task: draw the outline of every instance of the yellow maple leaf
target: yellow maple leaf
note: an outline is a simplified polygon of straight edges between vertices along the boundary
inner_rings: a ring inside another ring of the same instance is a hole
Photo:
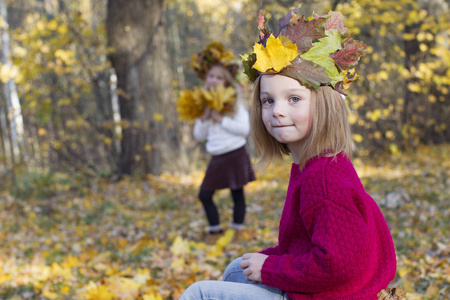
[[[42,292],[42,296],[43,296],[48,299],[56,299],[58,298],[58,294],[52,292],[48,290],[44,289]]]
[[[171,266],[172,268],[181,267],[185,267],[186,265],[186,263],[184,259],[182,258],[178,258],[180,259],[177,259],[171,262]]]
[[[129,300],[137,298],[139,293],[139,288],[143,285],[139,283],[134,281],[134,279],[130,278],[121,277],[117,277],[115,278],[111,278],[109,283],[108,286],[109,290],[115,295],[115,298],[121,299],[125,300],[125,299]]]
[[[185,90],[180,92],[180,96],[177,102],[177,111],[179,115],[179,120],[185,120],[192,121],[196,118],[200,117],[203,113],[204,107],[203,99],[201,91],[198,87],[195,87],[194,90]]]
[[[272,34],[267,40],[265,48],[262,44],[255,43],[253,50],[256,55],[256,61],[253,68],[261,72],[265,72],[272,69],[276,72],[280,71],[285,67],[289,65],[292,60],[298,56],[297,45],[293,43],[286,39],[284,44],[279,38],[275,38]]]
[[[170,249],[170,250],[173,254],[177,256],[181,254],[188,253],[189,251],[188,247],[188,243],[185,239],[184,241],[180,236],[177,236],[172,245]]]
[[[81,289],[78,294],[80,296],[87,300],[94,300],[99,299],[110,300],[114,298],[115,294],[109,291],[108,287],[107,287],[103,285],[98,285],[91,281],[90,281],[88,285]]]
[[[143,298],[143,300],[163,300],[162,296],[158,293],[154,294],[147,294],[142,296]]]
[[[222,85],[218,85],[215,89],[207,90],[202,90],[202,96],[204,97],[204,101],[206,105],[220,113],[226,112],[232,108],[232,106],[236,99],[236,90],[232,87],[225,87]]]
[[[234,236],[235,232],[234,230],[230,229],[228,229],[223,236],[218,239],[216,243],[216,244],[218,247],[223,248],[231,242]]]
[[[144,284],[148,281],[147,280],[151,279],[151,276],[150,269],[144,268],[145,269],[140,269],[136,270],[136,273],[133,278],[135,282],[136,282],[140,284]]]

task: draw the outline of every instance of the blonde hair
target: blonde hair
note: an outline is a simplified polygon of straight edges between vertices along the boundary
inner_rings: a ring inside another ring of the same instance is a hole
[[[311,88],[311,128],[309,134],[306,136],[298,154],[300,170],[304,168],[307,161],[312,158],[321,155],[329,157],[335,156],[342,152],[350,159],[354,148],[350,125],[347,117],[348,113],[347,108],[339,93],[329,86],[322,86],[317,90]],[[251,124],[252,136],[257,152],[261,157],[259,163],[265,166],[275,159],[281,159],[284,154],[289,154],[290,150],[286,144],[278,142],[267,130],[262,120],[260,94],[260,86],[261,76],[259,76],[255,82],[253,93],[253,101],[251,109]]]
[[[230,87],[230,86],[234,88],[236,92],[236,100],[233,105],[232,110],[231,112],[225,113],[225,115],[234,115],[236,112],[239,104],[243,105],[245,104],[243,98],[244,100],[242,89],[238,82],[235,79],[229,70],[222,65],[220,64],[216,64],[209,69],[207,73],[208,74],[211,69],[216,66],[220,67],[223,73],[223,75],[225,79],[225,87]],[[206,79],[204,87],[207,88],[206,83]]]

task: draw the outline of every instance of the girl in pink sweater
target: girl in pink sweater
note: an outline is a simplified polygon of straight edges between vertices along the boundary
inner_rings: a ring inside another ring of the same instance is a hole
[[[261,31],[260,42],[255,45],[253,54],[243,56],[246,73],[255,81],[251,119],[253,140],[264,164],[289,153],[293,159],[289,185],[279,227],[278,245],[255,253],[247,253],[230,264],[224,274],[224,281],[202,281],[190,286],[180,299],[327,299],[342,300],[365,299],[376,300],[378,294],[394,278],[396,270],[396,259],[393,241],[383,215],[375,202],[366,192],[350,160],[353,148],[350,126],[347,119],[347,110],[340,89],[356,77],[353,72],[342,71],[355,67],[366,45],[344,35],[343,15],[331,11],[327,16],[299,17],[297,8],[280,20],[280,30],[276,35],[264,27],[264,20],[260,14],[259,25]]]

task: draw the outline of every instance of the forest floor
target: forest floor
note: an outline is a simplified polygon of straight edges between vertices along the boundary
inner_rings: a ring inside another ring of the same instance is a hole
[[[214,244],[205,244],[203,238],[206,222],[202,208],[196,197],[203,173],[199,171],[188,174],[164,174],[143,179],[127,179],[114,183],[101,179],[93,179],[89,188],[74,188],[77,183],[69,180],[59,182],[58,193],[49,198],[32,191],[29,195],[0,191],[0,298],[6,299],[177,299],[190,284],[198,280],[219,279],[226,265],[233,259],[247,252],[257,251],[276,243],[279,218],[282,210],[290,169],[290,161],[270,166],[266,171],[257,170],[258,180],[248,185],[246,191],[248,207],[246,220],[247,226],[239,241],[233,240],[234,231],[230,230]],[[392,283],[406,290],[408,299],[450,299],[450,144],[423,148],[407,154],[380,157],[375,160],[354,158],[355,166],[367,191],[379,205],[389,225],[396,247],[398,264],[397,275]],[[228,192],[220,190],[215,197],[225,227],[231,223],[232,202]]]

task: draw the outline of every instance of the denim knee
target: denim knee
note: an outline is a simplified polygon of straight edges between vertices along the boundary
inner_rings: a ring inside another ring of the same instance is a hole
[[[201,281],[194,283],[187,288],[182,295],[179,300],[186,300],[197,299],[201,299],[201,285],[204,283]]]
[[[240,282],[241,278],[238,279],[232,278],[237,276],[246,278],[243,275],[243,270],[240,266],[239,264],[243,258],[239,257],[235,259],[229,264],[224,272],[223,277],[223,281],[227,281]]]

